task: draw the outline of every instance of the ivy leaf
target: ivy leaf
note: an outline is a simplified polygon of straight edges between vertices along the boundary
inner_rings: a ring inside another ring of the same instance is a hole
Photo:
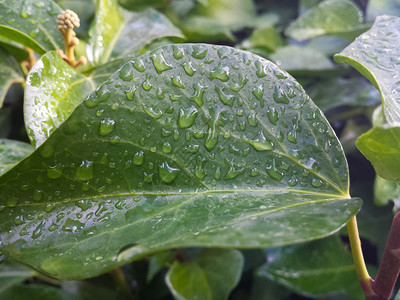
[[[384,179],[379,176],[376,176],[374,184],[374,204],[381,206],[387,205],[392,200],[394,204],[394,208],[395,212],[400,206],[400,184],[393,180],[388,180]]]
[[[400,127],[374,127],[369,131],[360,136],[356,143],[357,147],[360,151],[372,164],[377,174],[386,179],[398,181],[400,184]]]
[[[173,25],[163,14],[153,9],[149,9],[135,13],[122,10],[118,5],[117,0],[99,0],[97,7],[95,20],[89,32],[89,39],[87,47],[87,52],[88,60],[95,64],[104,63],[113,57],[121,57],[137,53],[147,44],[156,39],[163,37],[173,37],[184,38],[180,30]]]
[[[328,0],[322,2],[308,10],[297,19],[289,25],[285,31],[286,35],[297,40],[305,40],[322,35],[333,35],[339,37],[352,39],[368,29],[367,25],[362,24],[362,20],[361,13],[357,6],[352,2],[348,0]]]
[[[57,15],[61,12],[61,8],[51,0],[43,0],[39,1],[31,0],[15,0],[11,1],[1,1],[0,6],[0,11],[4,12],[0,21],[0,36],[8,38],[30,48],[41,55],[48,51],[58,49],[63,47],[64,41],[62,36],[58,29],[56,21]]]
[[[351,296],[355,299],[364,299],[363,293],[359,285],[351,255],[341,242],[337,236],[309,243],[270,250],[268,253],[268,262],[257,270],[257,275],[261,277],[265,277],[277,282],[294,291],[301,294],[312,297],[319,297],[334,294],[346,294]]]
[[[0,108],[2,107],[4,99],[9,88],[13,83],[20,82],[24,82],[24,77],[21,69],[14,57],[7,53],[0,47],[0,62],[1,66],[0,71]]]
[[[201,299],[208,300],[227,299],[230,292],[237,284],[240,278],[243,267],[244,260],[242,255],[238,250],[220,249],[205,249],[194,261],[186,262],[175,262],[167,274],[166,279],[167,284],[175,298],[181,300]]]
[[[56,52],[49,52],[43,56],[33,67],[28,76],[26,82],[24,105],[24,115],[27,132],[33,146],[37,147],[44,142],[47,138],[71,113],[95,87],[89,78],[82,75],[60,58]]]
[[[334,60],[339,63],[347,63],[359,71],[364,76],[380,91],[384,108],[384,113],[389,124],[395,126],[400,126],[400,90],[398,80],[398,75],[400,72],[400,65],[396,62],[400,56],[400,51],[398,46],[400,43],[400,18],[391,16],[379,16],[376,20],[373,26],[370,30],[359,37],[340,53],[334,56]]]
[[[270,62],[250,53],[228,47],[200,44],[167,45],[128,62],[94,92],[30,155],[0,178],[0,236],[3,253],[55,277],[68,279],[90,277],[153,253],[172,248],[187,247],[259,248],[274,247],[325,237],[338,230],[359,210],[362,201],[350,198],[348,191],[348,169],[342,149],[329,124],[301,87],[292,77]],[[14,219],[21,219],[22,223],[13,223]]]
[[[0,175],[4,173],[11,168],[21,160],[31,153],[33,150],[32,146],[28,144],[23,142],[15,141],[4,139],[0,139]]]

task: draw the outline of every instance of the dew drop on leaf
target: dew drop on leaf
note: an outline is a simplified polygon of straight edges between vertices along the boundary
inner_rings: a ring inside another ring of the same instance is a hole
[[[167,162],[165,162],[161,164],[159,168],[159,174],[161,179],[166,183],[172,183],[180,172],[180,170],[175,168],[170,167]]]
[[[225,82],[229,80],[229,67],[227,66],[219,66],[210,72],[211,80],[216,79],[221,80],[219,81]]]
[[[93,172],[94,168],[93,163],[92,161],[85,160],[83,161],[82,161],[80,165],[77,169],[76,174],[77,179],[80,180],[84,181],[85,180],[90,180],[93,176]]]
[[[114,130],[115,122],[115,121],[109,118],[105,118],[100,122],[99,131],[98,130],[99,135],[104,136],[109,134]]]
[[[139,151],[134,155],[133,159],[133,163],[136,165],[142,165],[144,161],[144,153],[143,151]]]
[[[198,115],[198,111],[195,106],[191,106],[191,107],[183,109],[183,108],[180,109],[178,118],[177,123],[178,127],[181,128],[188,128],[192,126],[195,120]]]

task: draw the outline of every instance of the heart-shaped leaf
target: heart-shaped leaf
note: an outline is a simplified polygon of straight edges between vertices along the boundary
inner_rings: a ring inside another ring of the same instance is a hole
[[[147,44],[156,39],[163,37],[177,37],[182,38],[184,37],[178,28],[177,28],[161,13],[153,9],[149,9],[139,12],[130,12],[122,10],[118,5],[117,0],[100,0],[97,4],[96,18],[89,32],[89,39],[87,47],[87,54],[89,61],[95,64],[107,62],[111,57],[121,57],[137,53]]]
[[[61,8],[51,0],[43,0],[39,1],[33,0],[14,0],[10,1],[0,1],[0,11],[4,12],[0,21],[0,35],[24,45],[32,49],[39,54],[43,54],[47,51],[58,49],[63,47],[64,41],[62,36],[58,29],[56,21],[57,15],[61,12]]]
[[[201,299],[208,300],[223,300],[228,298],[230,292],[237,284],[240,278],[243,267],[244,260],[242,255],[238,250],[220,249],[206,249],[192,261],[182,263],[177,261],[173,264],[166,277],[167,284],[175,298],[181,300]]]
[[[397,62],[400,57],[400,49],[398,46],[400,43],[400,18],[391,16],[379,16],[376,20],[372,28],[358,38],[340,53],[334,56],[334,60],[339,63],[347,63],[356,69],[363,75],[380,91],[383,104],[385,117],[390,125],[396,126],[400,126],[400,86],[399,82],[400,64]]]
[[[0,108],[2,107],[4,99],[9,88],[13,83],[20,82],[24,82],[24,77],[21,69],[14,57],[7,53],[0,47],[0,62],[1,66],[0,71]]]
[[[369,27],[363,24],[360,10],[357,7],[354,3],[348,0],[327,0],[320,3],[307,11],[287,27],[284,33],[288,36],[298,40],[305,40],[322,35],[332,35],[351,39],[357,36],[369,28]]]
[[[88,97],[48,139],[29,156],[0,178],[0,239],[3,253],[53,276],[68,279],[94,276],[135,259],[166,249],[180,247],[275,247],[323,237],[337,231],[357,212],[361,204],[360,199],[351,199],[348,192],[348,169],[340,144],[323,115],[292,77],[272,63],[250,53],[223,46],[183,44],[165,46],[129,62]]]
[[[4,139],[0,139],[0,175],[4,173],[32,152],[33,150],[32,146],[28,144],[23,142],[15,141]]]

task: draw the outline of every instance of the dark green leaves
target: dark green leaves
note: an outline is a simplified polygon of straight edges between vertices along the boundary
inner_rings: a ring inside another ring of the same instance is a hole
[[[183,247],[275,247],[323,237],[337,231],[360,207],[360,200],[349,198],[347,165],[339,143],[328,123],[297,82],[275,65],[250,53],[221,46],[187,44],[166,46],[127,63],[93,93],[27,158],[0,178],[0,221],[2,252],[53,276],[70,279],[94,276],[130,261],[164,249]]]
[[[2,107],[4,99],[9,88],[13,83],[20,82],[24,82],[24,77],[21,69],[14,57],[13,57],[1,48],[0,49],[0,62],[1,66],[0,71],[0,108]]]
[[[14,0],[12,1],[2,1],[0,4],[0,11],[4,12],[0,21],[0,35],[24,45],[32,49],[39,54],[44,54],[45,52],[63,47],[63,39],[61,34],[57,28],[56,19],[61,10],[52,0]]]
[[[201,299],[208,300],[220,300],[227,299],[230,292],[237,284],[240,278],[243,266],[243,256],[239,251],[233,250],[211,249],[206,249],[192,261],[183,263],[176,261],[172,266],[167,275],[167,283],[175,298],[181,300]]]
[[[0,139],[0,175],[4,173],[11,168],[21,160],[32,152],[33,149],[32,146],[26,143],[15,141],[4,139]]]

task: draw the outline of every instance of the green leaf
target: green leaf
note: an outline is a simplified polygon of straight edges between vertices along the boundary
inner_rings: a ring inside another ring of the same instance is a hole
[[[37,300],[60,300],[79,299],[84,299],[84,298],[70,293],[59,288],[47,285],[41,284],[20,284],[14,286],[5,293],[4,294],[4,299],[11,299],[20,300],[24,299]]]
[[[13,263],[12,264],[8,263],[2,263],[0,266],[0,297],[3,299],[11,299],[5,296],[9,289],[16,285],[33,276],[35,271],[30,270],[23,266]]]
[[[7,53],[0,47],[0,66],[1,64],[0,73],[0,108],[2,107],[4,99],[9,88],[13,83],[20,82],[24,82],[24,77],[21,69],[14,57]]]
[[[376,176],[374,184],[374,204],[381,206],[388,205],[389,201],[393,201],[394,205],[394,210],[397,210],[400,206],[400,184],[393,180],[388,180],[384,179],[379,176]]]
[[[331,294],[346,294],[351,295],[353,299],[364,299],[363,293],[359,285],[356,274],[351,255],[348,249],[340,242],[337,236],[309,243],[293,246],[275,249],[268,252],[268,262],[257,270],[257,275],[268,278],[285,286],[298,293],[313,297],[319,297]]]
[[[321,110],[325,112],[333,108],[344,106],[369,106],[377,104],[380,100],[379,92],[367,81],[363,78],[357,77],[352,77],[348,79],[337,78],[318,81],[305,88],[309,95]]]
[[[260,248],[280,246],[324,237],[338,230],[357,212],[361,204],[360,199],[351,199],[348,192],[348,169],[340,144],[327,121],[295,80],[272,63],[250,53],[229,47],[200,44],[182,44],[165,46],[128,62],[94,92],[29,156],[0,178],[0,236],[3,253],[55,277],[68,279],[90,277],[153,253],[172,248],[187,247]],[[12,221],[17,217],[24,221],[17,225]]]
[[[279,33],[275,28],[271,27],[266,27],[268,28],[258,28],[254,30],[248,40],[247,40],[242,44],[246,47],[244,48],[258,47],[264,49],[268,51],[275,51],[278,47],[282,45],[282,41],[281,37]]]
[[[369,0],[368,3],[366,11],[366,19],[369,21],[373,22],[378,16],[385,15],[399,16],[400,14],[400,1],[398,0]]]
[[[129,10],[135,10],[133,11],[140,10],[145,8],[154,7],[152,8],[164,7],[167,5],[171,5],[173,4],[177,1],[171,1],[172,3],[168,3],[168,0],[118,0],[118,3],[125,8]],[[187,0],[183,0],[186,1],[187,3]]]
[[[0,21],[0,36],[8,38],[30,48],[39,54],[43,54],[47,51],[62,48],[64,44],[63,36],[58,30],[56,21],[57,15],[61,12],[61,8],[52,1],[48,0],[34,1],[36,0],[14,0],[10,1],[1,1],[0,6],[0,11],[4,12]]]
[[[0,36],[0,47],[10,54],[16,59],[18,63],[20,63],[28,59],[29,55],[27,51],[25,50],[23,46],[13,41],[2,36]]]
[[[11,115],[12,111],[10,108],[6,107],[0,110],[0,139],[5,138],[7,138],[10,132],[12,120]]]
[[[148,272],[146,278],[148,283],[149,282],[154,278],[154,277],[162,268],[166,267],[167,264],[173,262],[175,258],[175,251],[171,250],[167,250],[169,251],[165,251],[158,253],[157,253],[150,258]]]
[[[166,279],[169,288],[176,299],[183,300],[201,299],[208,300],[220,300],[227,299],[229,294],[239,281],[243,267],[243,257],[240,252],[236,250],[210,249],[205,249],[194,261],[186,262],[175,262],[167,274]]]
[[[368,29],[362,22],[361,12],[354,3],[348,0],[327,0],[320,3],[320,4],[310,9],[289,25],[285,31],[286,35],[298,40],[305,40],[322,35],[332,35],[351,39]]]
[[[377,174],[386,179],[400,181],[400,127],[375,127],[366,133],[360,136],[356,143],[357,147],[360,151],[372,164]]]
[[[23,142],[15,141],[4,139],[0,139],[0,175],[4,173],[11,168],[21,160],[32,152],[33,150],[32,146],[28,144]]]
[[[87,47],[87,54],[89,61],[95,64],[104,63],[108,61],[111,57],[121,57],[137,53],[146,45],[152,41],[159,38],[168,36],[173,37],[184,38],[180,30],[173,25],[164,15],[153,9],[149,9],[139,12],[134,13],[122,10],[118,5],[116,0],[101,0],[98,2],[95,20],[89,32],[89,39]]]
[[[33,67],[27,77],[26,82],[24,105],[24,115],[27,132],[33,146],[37,147],[45,141],[48,137],[72,112],[95,87],[89,78],[82,75],[60,58],[56,52],[49,52],[43,56]]]
[[[398,80],[398,75],[400,71],[400,65],[396,63],[400,53],[398,45],[400,44],[400,17],[382,16],[377,18],[373,26],[370,30],[359,37],[345,49],[340,53],[334,56],[335,61],[339,63],[346,63],[354,67],[364,76],[380,91],[384,108],[384,113],[389,124],[396,126],[400,126],[400,101],[398,100],[400,96],[400,92]]]

